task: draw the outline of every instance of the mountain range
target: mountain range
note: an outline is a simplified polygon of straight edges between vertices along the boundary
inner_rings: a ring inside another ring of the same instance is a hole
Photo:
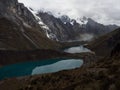
[[[99,36],[107,33],[118,28],[118,26],[116,25],[105,25],[98,23],[90,18],[83,17],[82,19],[77,19],[77,20],[69,18],[69,17],[65,15],[58,17],[56,17],[50,13],[39,11],[41,12],[37,12],[39,13],[36,15],[40,17],[42,22],[49,28],[48,33],[51,37],[52,35],[51,39],[59,41],[77,40],[78,41],[86,41]]]
[[[1,0],[0,3],[1,8],[0,9],[0,26],[1,30],[0,37],[0,48],[4,50],[5,49],[12,49],[16,50],[16,49],[20,50],[27,49],[32,49],[47,48],[51,48],[56,47],[57,49],[60,45],[55,41],[69,41],[74,40],[83,41],[97,36],[102,35],[115,29],[119,27],[115,25],[107,25],[107,26],[100,24],[89,18],[85,18],[85,16],[82,20],[80,19],[78,20],[70,19],[68,16],[64,15],[58,18],[51,14],[46,12],[37,12],[30,8],[25,7],[24,4],[20,3],[19,4],[17,0],[5,0],[7,1]]]

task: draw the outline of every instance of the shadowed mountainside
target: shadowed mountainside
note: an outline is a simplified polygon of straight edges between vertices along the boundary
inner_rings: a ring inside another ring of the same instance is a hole
[[[97,55],[104,56],[110,56],[112,49],[114,48],[116,44],[120,42],[120,28],[116,29],[116,30],[109,33],[103,36],[102,36],[94,41],[90,42],[87,47],[96,52]]]
[[[59,44],[47,38],[43,30],[39,24],[38,23],[34,16],[23,4],[17,2],[19,1],[15,0],[5,0],[7,1],[1,0],[0,3],[1,8],[0,9],[0,49],[9,50],[22,50],[39,49],[50,49],[54,47],[54,49],[59,47]]]

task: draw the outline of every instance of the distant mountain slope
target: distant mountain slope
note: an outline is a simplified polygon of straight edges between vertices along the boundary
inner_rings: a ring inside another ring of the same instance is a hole
[[[47,38],[44,31],[40,25],[39,26],[38,22],[35,17],[23,4],[17,2],[19,1],[15,0],[1,0],[0,3],[0,35],[0,49],[13,49],[17,50],[32,49],[38,49],[45,48],[43,49],[52,48],[57,48],[59,45],[55,42]]]
[[[56,38],[54,39],[58,38],[56,39],[60,41],[77,40],[86,40],[81,38],[83,38],[83,36],[85,37],[89,36],[88,35],[86,36],[86,34],[90,34],[89,35],[92,39],[93,36],[97,37],[99,36],[107,33],[118,28],[118,26],[116,25],[104,25],[96,22],[90,18],[83,17],[82,19],[77,19],[77,20],[69,18],[68,16],[64,15],[58,18],[54,17],[53,15],[46,12],[41,12],[43,11],[39,12],[38,12],[37,16],[39,16],[43,22],[43,23],[47,25],[48,28],[49,26],[50,32],[47,34],[51,34],[52,32],[53,36],[54,34]]]
[[[63,41],[70,40],[74,39],[74,36],[75,32],[71,29],[73,28],[68,27],[58,18],[54,17],[54,16],[49,14],[45,12],[46,13],[42,12],[39,12],[38,15],[42,20],[49,28],[51,31],[52,32],[48,32],[49,34],[52,33],[57,37],[53,39],[57,39],[56,38],[60,41]]]
[[[115,46],[116,44],[120,42],[120,28],[116,29],[116,30],[111,32],[107,34],[102,36],[94,41],[90,42],[88,46],[90,49],[94,50],[97,54],[102,56],[106,56],[110,55],[110,53]]]

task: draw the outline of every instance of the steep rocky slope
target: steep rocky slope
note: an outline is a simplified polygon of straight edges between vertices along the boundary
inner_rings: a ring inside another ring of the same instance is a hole
[[[48,39],[45,34],[44,31],[38,23],[38,22],[34,16],[23,4],[17,2],[19,1],[16,0],[1,0],[0,3],[1,8],[0,9],[0,48],[5,50],[8,49],[17,50],[32,49],[36,49],[44,48],[44,49],[56,47],[56,49],[59,45],[56,44],[58,43],[51,41],[53,40]]]
[[[54,17],[54,16],[49,14],[45,12],[46,13],[42,12],[39,12],[38,15],[42,20],[49,28],[51,31],[56,37],[56,38],[53,38],[56,39],[57,38],[58,39],[56,40],[63,41],[70,40],[74,39],[74,34],[76,33],[71,29],[73,28],[68,27],[58,18]],[[50,32],[49,33],[50,35]]]

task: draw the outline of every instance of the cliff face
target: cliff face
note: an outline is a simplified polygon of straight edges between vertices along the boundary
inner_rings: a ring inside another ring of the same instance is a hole
[[[19,1],[16,0],[1,0],[0,3],[1,8],[0,9],[0,48],[3,49],[13,49],[17,50],[32,49],[49,48],[56,47],[57,49],[58,45],[56,43],[47,38],[43,30],[34,16],[23,4],[17,2]]]

